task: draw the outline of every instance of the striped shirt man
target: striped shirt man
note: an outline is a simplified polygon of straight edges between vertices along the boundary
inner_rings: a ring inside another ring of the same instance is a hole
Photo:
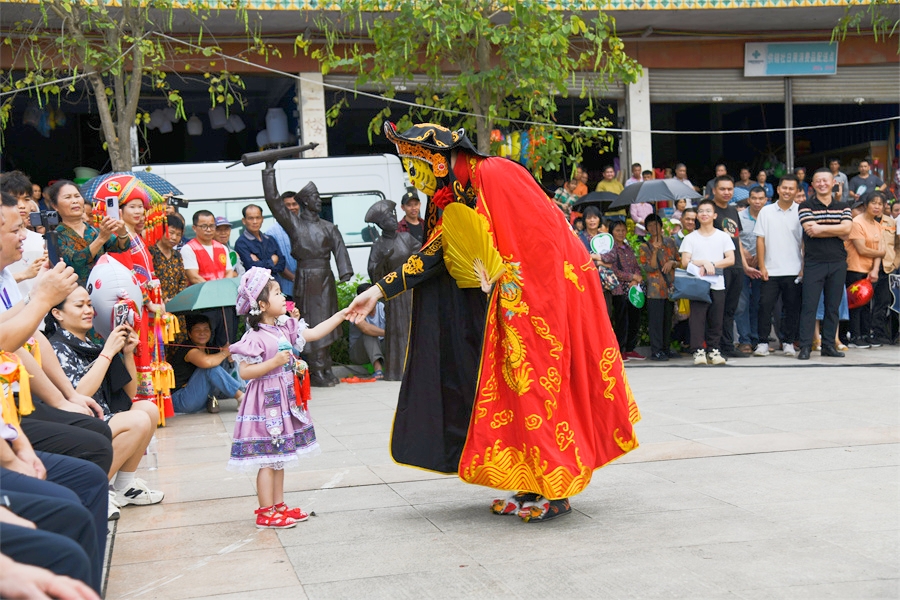
[[[852,222],[852,216],[850,208],[846,202],[838,201],[832,201],[827,205],[821,202],[817,196],[813,197],[800,204],[798,214],[801,226],[807,223],[815,223],[819,225],[840,225],[843,221]],[[803,237],[804,247],[804,263],[846,262],[846,252],[843,241],[840,237],[811,237],[804,231]]]

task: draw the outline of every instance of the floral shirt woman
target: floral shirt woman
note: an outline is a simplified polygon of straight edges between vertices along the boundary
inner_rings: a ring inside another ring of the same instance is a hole
[[[641,273],[641,269],[638,263],[634,252],[627,241],[617,242],[609,253],[602,255],[602,261],[610,266],[616,275],[620,284],[612,290],[612,295],[618,296],[627,294],[632,282],[634,275]]]
[[[82,340],[72,333],[60,327],[53,334],[49,340],[58,358],[63,371],[74,387],[77,387],[84,375],[88,373],[96,360],[100,359],[104,347],[87,339]],[[132,403],[131,396],[126,392],[126,387],[132,380],[132,376],[127,367],[125,362],[118,353],[106,358],[110,364],[104,381],[93,397],[103,409],[104,419],[108,421],[113,414],[130,410]]]
[[[128,246],[124,243],[120,244],[116,236],[113,236],[103,244],[101,252],[95,254],[91,252],[90,244],[100,236],[100,230],[89,224],[85,225],[84,235],[82,236],[65,224],[61,223],[57,227],[59,257],[74,269],[78,277],[79,285],[85,285],[91,271],[100,255],[109,252],[117,252]]]
[[[645,273],[646,277],[644,281],[646,289],[646,297],[652,299],[667,299],[669,295],[669,286],[674,283],[674,271],[668,275],[664,274],[660,268],[668,262],[673,261],[677,263],[679,259],[679,254],[677,246],[672,238],[663,236],[661,240],[656,243],[651,242],[650,238],[641,244],[639,262]]]
[[[60,220],[57,230],[59,257],[76,271],[80,285],[84,286],[99,257],[108,252],[120,252],[128,248],[128,238],[118,234],[124,234],[124,223],[104,216],[96,226],[85,222],[86,208],[90,206],[84,200],[77,185],[67,180],[60,180],[49,187],[47,191],[50,207],[58,213]]]
[[[155,273],[159,280],[161,286],[163,299],[167,301],[171,299],[190,285],[189,284],[184,268],[182,256],[178,251],[173,252],[171,257],[167,258],[155,245],[148,248],[150,254],[152,258],[152,262]]]

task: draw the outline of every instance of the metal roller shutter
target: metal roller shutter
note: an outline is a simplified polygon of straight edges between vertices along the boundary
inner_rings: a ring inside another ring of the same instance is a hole
[[[793,77],[793,95],[795,104],[827,104],[856,103],[858,98],[863,98],[866,104],[893,103],[900,103],[900,64],[890,64],[847,67],[838,67],[836,75],[827,77]]]
[[[744,78],[742,69],[649,69],[649,86],[651,103],[708,103],[715,102],[736,103],[759,102],[783,102],[784,94],[783,80],[779,78]]]
[[[718,102],[733,103],[756,102],[781,103],[785,100],[783,78],[745,78],[742,69],[667,69],[651,69],[649,73],[650,98],[652,103],[701,103]],[[840,67],[834,76],[822,77],[792,77],[794,104],[830,104],[853,103],[860,97],[868,104],[900,102],[900,63],[892,64]]]

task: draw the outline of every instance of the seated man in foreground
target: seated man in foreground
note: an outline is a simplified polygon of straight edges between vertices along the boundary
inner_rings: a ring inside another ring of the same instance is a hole
[[[354,364],[362,364],[371,363],[374,370],[374,378],[381,381],[384,377],[383,371],[384,355],[385,317],[384,306],[383,302],[378,302],[365,318],[357,324],[350,324],[349,343],[349,353],[350,361]],[[370,288],[372,284],[364,283],[357,286],[357,296]]]

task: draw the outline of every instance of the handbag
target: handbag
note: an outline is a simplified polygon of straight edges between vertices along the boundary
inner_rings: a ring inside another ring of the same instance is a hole
[[[619,280],[612,269],[603,265],[599,265],[598,269],[603,289],[609,291],[613,290],[619,286]]]
[[[711,303],[711,298],[710,294],[711,284],[703,279],[690,274],[686,271],[681,269],[676,269],[674,280],[674,291],[671,298],[673,300],[679,300],[684,299],[692,301],[697,301]]]

